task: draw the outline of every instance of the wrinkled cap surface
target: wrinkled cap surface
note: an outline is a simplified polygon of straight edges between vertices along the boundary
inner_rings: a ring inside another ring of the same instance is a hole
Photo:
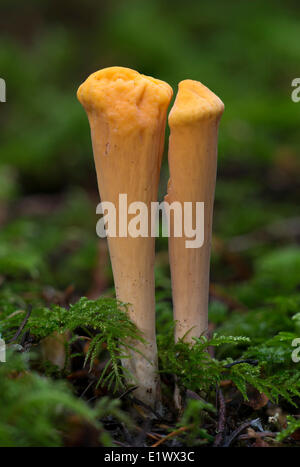
[[[146,127],[155,123],[163,109],[165,111],[170,102],[173,92],[171,87],[163,81],[143,75],[131,69],[122,67],[110,67],[98,71],[90,75],[82,85],[78,88],[77,97],[89,115],[94,114],[101,115],[108,120],[107,122],[117,128],[125,131],[137,127]]]
[[[224,110],[224,104],[216,95],[200,82],[192,80],[185,80],[180,82],[175,102],[170,112],[168,121],[170,126],[177,125],[182,125],[199,121],[205,119],[220,118]]]

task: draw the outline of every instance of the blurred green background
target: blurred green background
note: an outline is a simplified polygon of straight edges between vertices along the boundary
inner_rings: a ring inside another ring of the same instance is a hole
[[[0,77],[7,81],[7,102],[0,104],[1,141],[0,151],[0,271],[2,286],[13,280],[15,288],[53,287],[62,290],[72,285],[78,295],[96,296],[113,286],[107,253],[101,244],[99,261],[95,207],[98,200],[96,180],[87,118],[76,98],[77,87],[90,73],[107,66],[122,65],[171,83],[175,93],[179,81],[188,78],[201,81],[222,98],[226,108],[220,127],[219,163],[215,206],[212,279],[217,288],[212,290],[212,296],[224,298],[228,293],[247,304],[260,302],[262,296],[286,293],[300,285],[300,254],[299,250],[300,226],[299,210],[300,190],[300,136],[299,127],[300,105],[291,101],[291,81],[300,75],[300,44],[299,1],[258,1],[244,2],[212,0],[208,2],[153,0],[149,1],[55,0],[1,0]],[[167,242],[162,238],[157,242],[158,256],[157,283],[158,300],[170,300],[169,274],[166,256]],[[166,190],[168,172],[165,154],[161,177],[160,200]]]

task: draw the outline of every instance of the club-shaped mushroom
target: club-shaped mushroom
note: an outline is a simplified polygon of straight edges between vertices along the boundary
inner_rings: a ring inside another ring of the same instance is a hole
[[[187,248],[187,242],[191,241],[184,233],[184,227],[182,237],[169,236],[169,252],[172,286],[174,318],[176,322],[175,331],[175,341],[184,337],[186,341],[191,342],[193,338],[207,333],[208,319],[209,276],[213,209],[217,162],[218,125],[224,109],[222,101],[206,87],[199,82],[191,80],[185,80],[179,83],[179,88],[174,105],[169,114],[170,137],[168,154],[170,175],[166,199],[169,203],[180,202],[184,213],[184,202],[191,202],[193,208],[192,213],[193,225],[194,229],[196,225],[196,202],[204,203],[204,241],[201,247]]]
[[[157,199],[158,184],[163,150],[167,109],[172,96],[172,89],[167,83],[141,74],[128,68],[118,67],[111,67],[93,73],[78,89],[78,99],[86,110],[89,121],[99,189],[101,200],[113,203],[116,208],[117,219],[124,223],[124,213],[119,211],[119,194],[127,194],[127,204],[139,201],[145,203],[150,214],[150,204]],[[131,358],[123,360],[123,365],[135,378],[132,383],[139,384],[134,396],[153,407],[160,398],[160,388],[157,370],[157,352],[155,330],[155,298],[154,277],[155,239],[148,235],[135,237],[119,235],[115,237],[108,236],[108,241],[117,298],[123,302],[130,304],[129,313],[132,320],[142,332],[147,344],[131,343],[143,356],[136,352],[131,352]]]

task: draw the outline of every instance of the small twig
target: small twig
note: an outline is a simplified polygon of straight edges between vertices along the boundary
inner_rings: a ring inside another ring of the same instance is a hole
[[[20,343],[21,346],[24,346],[26,342],[27,338],[28,339],[30,335],[30,330],[28,330],[30,329],[26,330],[22,336]]]
[[[132,448],[133,442],[133,438],[128,429],[125,422],[121,422],[121,424],[123,431],[126,444],[127,442],[129,447],[130,445]]]
[[[242,424],[235,430],[232,433],[223,444],[223,447],[229,447],[231,444],[239,434],[251,425],[252,421],[247,421],[249,422],[245,422]]]
[[[113,440],[113,443],[117,445],[117,446],[124,447],[131,447],[131,445],[123,443],[119,441],[115,440]]]
[[[98,396],[93,396],[93,397],[87,400],[86,402],[89,403],[98,398],[96,397]]]
[[[161,434],[148,431],[146,434],[148,437],[154,439],[156,441],[162,438],[164,436],[162,435]],[[144,430],[141,427],[137,426],[136,425],[135,429],[140,432]]]
[[[92,380],[87,386],[84,390],[80,396],[80,398],[84,398],[83,397],[94,383],[94,380]]]
[[[223,439],[224,435],[225,424],[226,418],[226,403],[221,389],[219,387],[218,391],[219,409],[219,417],[217,430],[217,434],[214,441],[214,446],[216,447],[220,445]]]
[[[16,333],[15,334],[8,342],[8,344],[10,344],[16,340],[17,340],[24,328],[27,323],[28,320],[31,314],[32,310],[32,306],[30,305],[25,317]]]
[[[124,392],[117,398],[122,399],[124,398],[134,391],[136,389],[137,389],[138,386],[133,386],[135,387],[132,387],[128,389]]]
[[[272,437],[272,438],[277,436],[279,432],[275,432],[265,431],[263,432],[255,432],[255,436],[254,436],[250,434],[243,434],[237,437],[239,438],[236,439],[240,440],[244,440],[256,438]]]
[[[230,368],[238,364],[246,363],[251,365],[253,366],[257,366],[259,362],[257,361],[259,360],[245,359],[243,360],[238,360],[231,363],[225,365],[224,367],[226,368]]]
[[[10,319],[15,316],[19,314],[22,314],[26,311],[22,310],[17,310],[11,313],[11,314],[7,316],[7,319]]]
[[[151,438],[155,440],[160,440],[163,436],[157,433],[149,432],[147,432],[147,436],[150,438]]]
[[[146,409],[151,412],[151,413],[155,415],[155,417],[159,420],[161,419],[160,415],[156,412],[148,405],[138,399],[133,396],[130,397],[130,398],[132,402]]]
[[[150,447],[156,447],[160,445],[171,438],[191,429],[194,428],[194,424],[190,424],[192,425],[185,426],[178,429],[169,434],[162,438]]]

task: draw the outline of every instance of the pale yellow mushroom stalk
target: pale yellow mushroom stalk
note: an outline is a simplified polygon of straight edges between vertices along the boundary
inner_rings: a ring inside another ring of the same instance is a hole
[[[187,342],[192,342],[192,338],[206,334],[208,325],[209,276],[213,210],[217,162],[218,125],[225,106],[220,99],[200,82],[189,80],[180,82],[177,97],[169,115],[169,125],[171,130],[169,144],[169,158],[170,177],[166,199],[170,203],[175,201],[180,202],[184,211],[184,202],[193,202],[193,225],[195,229],[195,202],[204,202],[204,244],[199,248],[186,248],[186,241],[192,240],[184,235],[180,238],[172,235],[169,239],[169,253],[172,284],[174,318],[176,322],[175,333],[175,341],[184,337]]]
[[[118,220],[119,194],[127,194],[127,204],[142,200],[147,206],[150,214],[150,203],[156,201],[164,140],[167,108],[172,96],[172,89],[167,83],[141,74],[128,68],[112,67],[98,71],[90,76],[78,89],[78,99],[84,107],[89,119],[95,163],[101,200],[112,202],[116,207]],[[108,241],[117,298],[123,302],[130,303],[129,312],[132,320],[142,332],[148,345],[132,343],[146,358],[135,352],[131,352],[131,358],[123,361],[124,365],[136,379],[130,382],[139,384],[134,396],[153,407],[160,397],[160,388],[157,370],[157,352],[155,330],[155,299],[154,276],[155,240],[152,236],[134,238],[129,237],[108,237]]]

